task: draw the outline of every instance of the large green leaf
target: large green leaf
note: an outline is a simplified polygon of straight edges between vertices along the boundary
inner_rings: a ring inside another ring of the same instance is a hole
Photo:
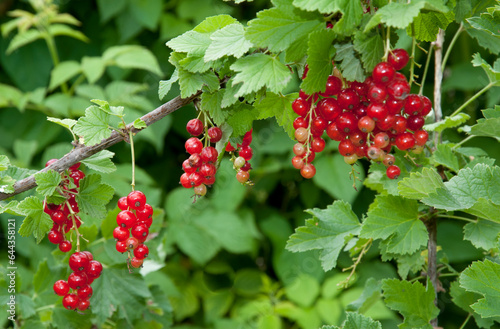
[[[89,146],[97,144],[103,140],[111,136],[111,131],[109,128],[109,123],[110,115],[96,106],[89,106],[85,112],[85,116],[80,118],[76,124],[73,129],[76,134],[82,137],[84,144]]]
[[[308,56],[307,61],[309,68],[306,78],[303,81],[300,88],[307,94],[311,95],[316,92],[324,92],[326,87],[327,78],[332,72],[333,67],[331,57],[336,48],[333,48],[332,43],[335,38],[335,33],[330,29],[324,29],[310,34],[307,54]]]
[[[469,223],[464,226],[464,239],[469,240],[475,247],[484,249],[489,250],[500,246],[499,242],[500,234],[500,223],[497,223],[486,220],[479,219],[473,223]],[[497,212],[498,215],[500,212]]]
[[[384,43],[382,37],[379,33],[375,33],[367,34],[359,31],[355,34],[353,42],[354,48],[361,56],[361,60],[366,71],[371,72],[376,65],[380,62],[384,54]]]
[[[204,56],[204,61],[212,61],[220,58],[224,56],[229,56],[231,55],[238,58],[247,52],[252,45],[252,43],[245,38],[245,33],[243,25],[235,23],[226,26],[223,28],[215,32],[210,36],[211,42]]]
[[[293,252],[301,252],[311,250],[320,250],[320,258],[324,270],[328,271],[336,266],[338,255],[346,243],[346,239],[355,234],[359,234],[361,226],[357,217],[353,212],[350,205],[346,202],[342,201],[336,201],[325,209],[310,209],[306,211],[314,217],[305,221],[307,225],[297,228],[294,234],[290,236],[286,248]]]
[[[41,194],[45,196],[51,196],[62,181],[61,174],[53,170],[48,170],[50,171],[35,174],[35,178],[37,186],[36,191]]]
[[[115,191],[111,186],[100,182],[102,177],[98,174],[90,174],[83,178],[80,182],[79,192],[76,196],[76,200],[78,203],[80,211],[98,219],[103,219],[106,215],[106,206],[113,196]]]
[[[444,186],[442,179],[435,169],[426,167],[422,169],[422,172],[412,172],[409,177],[405,178],[398,183],[398,189],[401,196],[412,199],[421,199],[430,195],[428,194],[435,192],[439,188],[443,188]]]
[[[50,216],[44,212],[43,202],[39,199],[33,196],[31,196],[26,198],[18,204],[17,209],[26,216],[19,230],[19,235],[26,237],[32,235],[36,238],[37,244],[41,241],[47,232],[52,228],[53,222],[50,218]]]

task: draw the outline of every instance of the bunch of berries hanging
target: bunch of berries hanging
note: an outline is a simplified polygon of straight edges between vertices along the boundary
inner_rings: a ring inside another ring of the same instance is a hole
[[[60,296],[63,296],[62,304],[66,309],[83,311],[89,308],[90,304],[90,298],[93,294],[93,290],[91,286],[92,282],[100,276],[103,268],[101,263],[93,259],[93,255],[88,251],[74,252],[69,259],[69,265],[72,271],[67,280],[59,280],[54,283],[53,288],[55,293]]]
[[[180,178],[180,184],[186,188],[194,188],[195,196],[204,196],[207,191],[207,186],[213,185],[215,181],[215,176],[217,169],[216,165],[219,153],[214,147],[209,145],[211,143],[216,143],[222,139],[222,130],[217,127],[208,128],[200,119],[192,119],[187,124],[186,129],[193,137],[189,138],[185,143],[185,150],[190,154],[189,158],[184,161],[182,165],[184,172]],[[201,138],[197,138],[205,131],[205,136]],[[204,140],[205,144],[201,141]]]
[[[126,197],[122,197],[118,200],[117,204],[120,210],[116,218],[118,226],[113,230],[113,237],[117,240],[116,245],[116,250],[121,253],[128,252],[128,262],[132,267],[137,268],[142,266],[144,259],[149,255],[149,248],[144,244],[149,234],[149,229],[152,224],[153,210],[152,206],[146,203],[146,195],[142,192],[137,190],[129,193]]]
[[[227,144],[226,149],[227,152],[232,152],[237,151],[238,156],[232,159],[234,167],[237,171],[236,177],[238,181],[243,184],[253,184],[249,180],[250,176],[249,172],[252,168],[249,162],[253,155],[253,151],[250,145],[252,141],[252,135],[253,129],[249,130],[251,131],[246,132],[242,140],[242,144],[237,144],[237,148],[233,147],[230,142]]]
[[[426,116],[432,109],[431,101],[427,97],[410,93],[410,86],[405,76],[399,72],[409,61],[409,54],[404,49],[395,49],[389,54],[387,62],[381,62],[376,65],[371,76],[363,82],[352,81],[345,89],[341,79],[333,75],[328,77],[325,92],[310,96],[301,91],[298,98],[292,103],[292,109],[300,116],[294,120],[295,136],[298,142],[293,149],[295,156],[292,160],[293,167],[301,170],[302,177],[312,178],[316,171],[312,163],[316,153],[324,149],[325,143],[322,137],[324,131],[332,139],[340,142],[338,149],[339,153],[344,156],[346,163],[351,164],[364,157],[374,161],[381,162],[387,167],[386,174],[391,179],[396,179],[400,173],[400,168],[394,164],[394,155],[390,154],[393,145],[402,150],[411,150],[416,153],[420,153],[428,139],[428,133],[422,129]],[[303,78],[308,74],[306,68]]]
[[[59,245],[59,249],[63,252],[69,252],[72,248],[72,242],[66,238],[66,234],[73,230],[77,231],[81,224],[81,218],[78,216],[79,208],[75,198],[79,191],[80,181],[85,175],[79,168],[81,163],[78,163],[70,167],[68,171],[62,173],[62,180],[59,191],[60,195],[66,198],[66,201],[58,205],[45,202],[44,211],[49,215],[53,222],[53,226],[48,235],[48,239],[51,243]],[[58,159],[51,159],[46,163],[45,168],[57,160]]]

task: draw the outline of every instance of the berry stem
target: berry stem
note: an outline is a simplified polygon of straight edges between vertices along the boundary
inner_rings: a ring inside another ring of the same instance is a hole
[[[458,143],[453,146],[452,149],[453,150],[457,149],[459,147],[473,138],[478,137],[474,135],[471,135],[463,139]]]
[[[449,116],[453,116],[458,114],[466,107],[477,98],[492,87],[494,86],[494,83],[491,83],[491,82],[479,91],[463,104]]]
[[[75,217],[76,215],[70,205],[69,201],[66,201],[66,206],[70,212],[70,216],[73,224],[73,229],[75,230],[76,236],[76,252],[79,252],[80,250],[80,236],[84,237],[79,233],[78,227],[76,223]]]
[[[343,271],[346,271],[351,270],[351,271],[348,277],[343,281],[337,285],[343,288],[347,288],[352,277],[355,273],[357,267],[360,263],[363,257],[368,251],[372,245],[373,239],[371,238],[366,241],[357,257],[353,258],[354,262],[354,264],[347,268],[343,269]]]
[[[447,61],[456,42],[462,31],[463,32],[464,30],[462,22],[449,44],[445,54],[443,58],[441,71],[442,70],[443,72]]]
[[[382,59],[382,61],[387,61],[390,50],[390,26],[387,26],[386,39],[385,50],[384,55]],[[389,3],[391,2],[390,0]]]
[[[411,58],[410,69],[410,76],[409,80],[410,90],[412,85],[415,81],[415,76],[414,72],[415,68],[415,58],[416,44],[416,40],[414,36],[412,39],[412,50],[410,58]],[[414,28],[414,24],[412,22],[412,29]]]
[[[423,95],[423,91],[425,83],[425,81],[428,71],[428,69],[430,65],[430,60],[432,56],[432,50],[434,49],[434,45],[431,44],[427,53],[427,57],[425,65],[420,84],[420,89],[418,94],[421,95]]]
[[[469,313],[463,323],[460,327],[459,329],[464,329],[466,325],[470,319],[472,315],[472,313]]]
[[[132,174],[132,183],[131,181],[132,191],[136,190],[135,189],[135,153],[134,146],[132,129],[129,129],[129,136],[131,148],[131,152]]]

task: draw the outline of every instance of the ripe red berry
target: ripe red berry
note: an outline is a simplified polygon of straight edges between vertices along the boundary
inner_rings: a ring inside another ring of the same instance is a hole
[[[401,172],[401,171],[399,167],[395,165],[390,165],[386,170],[386,174],[389,179],[397,179],[399,176]]]
[[[212,177],[205,177],[203,183],[205,185],[211,186],[212,185],[215,183],[216,177],[214,176],[210,176]]]
[[[129,229],[121,226],[117,226],[113,231],[113,237],[118,241],[125,241],[130,235]]]
[[[339,130],[347,134],[357,129],[358,121],[354,114],[350,112],[342,112],[344,113],[340,114],[336,121],[337,127]]]
[[[413,94],[411,94],[407,96],[405,100],[404,111],[406,113],[409,115],[420,115],[423,109],[424,104],[422,99],[421,99],[419,95]]]
[[[342,82],[338,77],[331,75],[327,78],[326,88],[324,93],[320,93],[320,95],[326,97],[336,95],[342,90]]]
[[[54,283],[53,288],[54,292],[59,296],[64,296],[67,294],[68,294],[70,288],[68,284],[65,280],[59,280]]]
[[[195,137],[190,137],[185,143],[185,147],[186,151],[190,154],[199,153],[201,152],[203,148],[203,144],[202,143],[199,139]]]
[[[387,131],[391,128],[394,123],[396,119],[395,115],[389,114],[382,120],[377,122],[376,127],[383,131]]]
[[[393,115],[397,114],[401,114],[401,109],[403,108],[404,104],[404,100],[402,100],[396,99],[390,96],[386,99],[385,104],[386,108],[388,109],[389,113]]]
[[[78,289],[86,285],[88,281],[87,276],[84,272],[74,272],[69,275],[68,280],[68,284],[70,288],[74,289]]]
[[[208,129],[207,133],[209,137],[211,143],[216,143],[220,141],[222,137],[222,130],[218,127],[212,127]]]
[[[341,141],[338,147],[339,153],[343,156],[350,156],[355,153],[355,150],[356,148],[350,139],[345,139]]]
[[[53,212],[52,211],[51,218],[56,224],[63,225],[67,219],[67,218],[66,214],[62,211],[60,210],[57,210]]]
[[[93,290],[91,286],[89,285],[85,285],[77,290],[77,296],[81,299],[85,300],[90,298],[92,296],[93,292]]]
[[[406,131],[407,121],[404,117],[400,115],[396,115],[395,117],[396,117],[393,124],[392,125],[390,130],[392,134],[396,134],[394,135],[400,134]]]
[[[354,131],[350,133],[348,137],[354,145],[354,146],[359,147],[366,144],[366,133],[364,133],[360,131]]]
[[[134,256],[139,259],[143,259],[147,257],[149,253],[149,250],[147,246],[143,244],[140,244],[134,251]]]
[[[406,132],[401,134],[396,137],[395,145],[401,150],[406,150],[412,148],[415,144],[415,140],[412,133]]]
[[[204,163],[200,168],[199,173],[203,176],[211,176],[215,175],[216,171],[216,167],[211,163]]]
[[[362,116],[358,121],[358,129],[363,132],[366,133],[372,132],[375,127],[375,122],[371,117],[367,116]]]
[[[375,147],[382,149],[389,145],[390,140],[388,134],[387,134],[383,132],[382,132],[375,134],[373,142]]]
[[[77,272],[84,271],[88,268],[89,262],[89,260],[86,254],[80,252],[76,252],[71,255],[69,259],[69,266],[73,271]]]
[[[187,160],[189,165],[188,170],[188,171],[192,172],[196,171],[196,168],[200,167],[203,162],[203,161],[200,154],[199,153],[195,153],[191,155],[190,156]],[[189,166],[191,168],[193,168],[193,170],[189,170]]]
[[[193,136],[199,136],[203,131],[204,126],[203,125],[202,121],[198,119],[190,119],[192,120],[188,121],[186,128],[187,132]]]
[[[386,99],[388,94],[387,91],[386,87],[380,84],[374,84],[369,87],[367,95],[368,100],[373,103],[382,103]]]
[[[64,239],[64,235],[60,232],[56,230],[51,230],[48,234],[48,239],[51,243],[56,244],[57,244],[61,243]]]
[[[303,156],[296,156],[292,158],[292,164],[295,169],[298,169],[301,170],[305,163],[302,157]]]
[[[85,177],[85,175],[82,171],[78,170],[77,170],[70,173],[70,176],[73,180],[74,184],[78,187],[80,186],[79,181]]]
[[[294,120],[293,125],[294,129],[303,128],[307,128],[308,126],[308,124],[307,119],[306,119],[303,117],[298,117]]]
[[[125,242],[126,246],[128,250],[132,250],[136,248],[139,244],[138,239],[134,237],[129,237]]]
[[[184,171],[184,172],[189,174],[196,171],[196,167],[192,166],[189,159],[185,159],[182,164],[182,168]],[[201,158],[200,159],[201,161]]]
[[[245,146],[247,147],[243,147],[239,150],[238,155],[248,161],[252,158],[253,152],[250,146]]]
[[[429,136],[427,131],[423,130],[419,130],[415,132],[413,136],[414,136],[415,141],[418,146],[424,146],[427,141]]]
[[[389,95],[391,97],[398,100],[402,100],[405,99],[410,92],[410,87],[409,83],[405,80],[397,79],[393,79],[387,86],[387,92]]]
[[[143,221],[149,219],[151,219],[153,214],[153,210],[152,206],[146,203],[142,208],[136,210],[136,216],[138,220],[139,221]]]
[[[324,139],[320,137],[314,137],[311,143],[311,149],[315,152],[322,152],[324,149],[326,144]]]
[[[354,81],[350,83],[350,87],[356,91],[359,96],[365,96],[367,92],[368,88],[368,86],[364,83],[356,81]]]
[[[78,162],[69,167],[70,172],[71,171],[75,171],[75,170],[79,169],[79,168],[81,164],[82,163]]]
[[[395,159],[394,155],[391,154],[387,154],[384,156],[383,163],[386,166],[390,166],[394,164],[395,163]]]
[[[99,277],[103,269],[102,265],[99,261],[93,260],[92,259],[89,263],[89,265],[87,271],[86,271],[88,278],[90,278],[94,279]]]
[[[303,156],[306,152],[307,150],[303,143],[296,143],[293,148],[293,151],[295,155],[299,156]],[[236,159],[235,162],[236,164]]]
[[[45,167],[47,167],[56,162],[57,161],[59,160],[57,159],[51,159],[47,161],[45,165]]]
[[[72,245],[70,241],[66,240],[59,243],[59,249],[63,252],[68,252],[72,249]]]
[[[375,122],[381,121],[388,115],[388,111],[384,104],[378,103],[372,103],[368,106],[367,111],[367,115],[372,118]]]
[[[202,184],[204,180],[204,176],[202,176],[199,172],[195,172],[189,175],[190,186],[194,187],[198,186]]]
[[[292,108],[294,112],[298,114],[299,116],[304,117],[309,113],[310,109],[310,104],[307,100],[300,97],[297,97],[292,104]]]
[[[122,210],[128,210],[127,198],[128,197],[124,196],[120,198],[119,199],[117,203],[119,209]]]
[[[204,148],[203,148],[200,154],[201,158],[203,162],[211,162],[215,163],[217,161],[218,153],[218,151],[213,147],[209,146]]]
[[[122,210],[117,216],[117,224],[122,227],[125,228],[129,228],[133,226],[136,223],[137,219],[135,215],[135,214],[128,210]]]
[[[143,260],[141,259],[136,258],[138,257],[133,257],[130,262],[130,265],[135,268],[138,268],[142,266],[143,262]]]
[[[396,71],[392,65],[386,62],[379,62],[375,67],[372,74],[373,80],[377,83],[387,84],[389,82],[394,78]]]
[[[315,166],[311,163],[307,163],[301,168],[300,172],[303,177],[307,179],[311,179],[316,174],[316,170]]]
[[[389,63],[393,66],[395,70],[400,70],[406,66],[409,60],[409,55],[406,50],[402,49],[393,49],[389,54],[388,59],[388,63]]]
[[[432,103],[429,98],[425,96],[421,96],[421,99],[423,103],[423,107],[421,111],[420,115],[424,117],[428,115],[431,112],[432,108]]]
[[[146,203],[146,197],[144,193],[140,191],[136,190],[138,191],[133,191],[128,194],[127,198],[127,202],[128,206],[132,209],[139,209],[143,207]]]
[[[116,244],[116,250],[121,253],[123,253],[127,251],[127,246],[126,241],[117,241]]]
[[[81,299],[83,300],[79,300],[76,308],[80,311],[84,311],[88,309],[90,306],[90,302],[89,300]]]
[[[136,239],[141,240],[147,237],[149,233],[149,232],[148,228],[144,225],[140,225],[140,224],[132,227],[131,231],[131,235],[136,238]]]
[[[420,129],[424,126],[425,122],[425,119],[421,116],[409,116],[407,119],[407,128],[413,131],[416,131]]]
[[[189,175],[191,174],[185,173],[181,175],[180,179],[180,183],[183,187],[187,188],[191,188],[191,182],[189,178]]]
[[[337,123],[334,120],[327,128],[327,134],[332,140],[339,141],[343,140],[346,136],[346,133],[342,132],[344,131],[339,130]]]
[[[64,296],[62,303],[63,307],[64,307],[69,310],[72,310],[76,308],[79,301],[79,300],[76,294],[71,293]]]
[[[360,102],[360,98],[359,96],[354,89],[350,88],[346,88],[348,89],[343,89],[339,94],[337,99],[338,101],[339,106],[343,109],[349,110],[353,110],[357,108],[359,106]]]

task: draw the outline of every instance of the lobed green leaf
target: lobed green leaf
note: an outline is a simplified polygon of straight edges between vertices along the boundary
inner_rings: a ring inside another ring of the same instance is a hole
[[[101,182],[101,176],[95,173],[85,176],[80,182],[79,192],[76,196],[76,201],[77,201],[81,212],[83,212],[93,217],[100,219],[104,218],[106,215],[106,206],[114,195],[114,189],[110,186]]]
[[[24,214],[26,216],[19,230],[19,235],[26,237],[33,235],[39,244],[47,232],[52,228],[53,222],[48,214],[44,213],[44,206],[42,201],[34,196],[31,196],[26,198],[17,205],[17,210]]]

